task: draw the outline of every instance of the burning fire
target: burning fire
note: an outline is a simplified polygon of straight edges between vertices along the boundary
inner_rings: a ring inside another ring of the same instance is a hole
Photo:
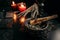
[[[21,2],[23,3],[20,3],[18,7],[20,12],[25,11],[26,10],[26,6],[25,3]]]
[[[15,2],[13,0],[11,6],[13,9],[16,9],[17,6]]]
[[[17,20],[17,15],[14,13],[13,18],[15,23]]]
[[[25,7],[24,3],[21,3],[21,7]]]
[[[26,19],[25,17],[21,17],[20,19],[20,23],[24,23]]]
[[[16,4],[14,3],[16,2],[12,1],[12,5]]]

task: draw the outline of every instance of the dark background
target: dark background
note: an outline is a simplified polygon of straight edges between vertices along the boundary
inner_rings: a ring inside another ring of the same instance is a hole
[[[54,14],[58,14],[59,16],[60,12],[60,1],[58,0],[45,0],[44,4],[45,2],[44,10],[45,8],[45,13],[46,11],[49,15]],[[12,0],[0,0],[0,11],[4,10],[3,9],[7,11],[11,9],[11,5],[10,7],[11,3]],[[22,2],[24,2],[28,5],[26,6],[29,7],[35,2],[37,1],[33,0],[13,0],[17,3]],[[38,0],[38,2],[42,2],[39,0]]]
[[[60,1],[58,0],[45,0],[45,7],[46,11],[50,13],[59,12],[60,8]],[[10,6],[11,2],[11,0],[0,0],[0,11],[1,9],[5,9],[8,10],[6,8]],[[13,0],[17,3],[22,2],[26,2],[27,6],[31,6],[35,1],[36,0]]]
[[[48,13],[48,15],[58,14],[59,16],[56,20],[59,22],[60,22],[59,18],[60,16],[59,13],[60,15],[60,1],[58,0],[45,0],[44,4],[45,3],[44,9],[46,10],[44,11]],[[10,11],[11,7],[10,4],[11,6],[11,0],[0,0],[0,10],[1,12],[4,8],[5,11]],[[15,39],[13,40],[23,40],[27,38],[29,40],[28,33],[16,31],[14,34],[15,38],[14,36]],[[28,7],[29,7],[35,2],[37,1],[33,0],[14,0],[16,3],[21,2],[26,2],[27,6]],[[39,2],[41,1],[39,0],[38,0]],[[30,38],[30,40],[31,40],[31,39]]]
[[[60,5],[59,7],[60,1],[58,0],[45,0],[45,4],[47,5],[47,8],[50,12],[55,11],[59,11],[59,9]],[[11,0],[0,0],[0,8],[4,7],[2,8],[4,8],[8,6],[9,4],[10,6]],[[17,3],[23,1],[27,3],[28,5],[27,6],[33,5],[32,4],[36,1],[34,0],[13,0]]]

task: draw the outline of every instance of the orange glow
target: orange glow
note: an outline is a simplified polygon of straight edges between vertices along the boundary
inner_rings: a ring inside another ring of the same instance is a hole
[[[17,5],[16,5],[14,1],[13,0],[11,6],[14,8],[16,8]]]
[[[15,3],[13,0],[12,2],[13,6]]]
[[[19,4],[21,5],[17,7],[19,7],[19,11],[21,12],[26,10],[26,7],[25,2],[24,4],[23,2]]]
[[[21,7],[22,7],[26,8],[23,3],[21,3]]]
[[[24,23],[26,19],[25,17],[21,17],[20,19],[20,23]]]
[[[13,0],[12,2],[12,6],[16,6],[15,2]]]
[[[17,20],[17,15],[15,14],[14,13],[13,18],[14,22],[18,21]]]

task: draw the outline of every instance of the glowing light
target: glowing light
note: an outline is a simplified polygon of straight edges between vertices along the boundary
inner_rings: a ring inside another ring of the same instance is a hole
[[[20,19],[20,23],[24,23],[26,19],[25,17],[21,17]]]
[[[21,12],[26,10],[26,6],[23,2],[19,4],[21,5],[18,6],[19,11]]]
[[[21,6],[21,7],[25,7],[22,3]]]
[[[15,23],[17,20],[17,16],[14,12],[13,19]]]
[[[12,2],[13,6],[15,3],[13,0]]]
[[[14,1],[12,1],[12,5],[11,3],[12,8],[16,8],[17,5],[16,5]]]

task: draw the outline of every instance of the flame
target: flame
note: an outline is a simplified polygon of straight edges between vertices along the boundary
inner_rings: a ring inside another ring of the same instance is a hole
[[[20,12],[22,12],[26,10],[26,8],[27,8],[25,3],[22,2],[18,4],[18,8]]]
[[[19,8],[26,8],[26,4],[25,6],[23,2],[21,3],[20,4]]]
[[[20,19],[20,23],[24,23],[26,19],[25,17],[21,17]]]
[[[13,19],[15,23],[17,19],[17,16],[14,12]]]
[[[25,7],[23,1],[21,4],[21,7]]]
[[[12,0],[12,4],[15,4],[14,0],[13,2]]]
[[[21,7],[25,7],[22,3],[21,6]]]

